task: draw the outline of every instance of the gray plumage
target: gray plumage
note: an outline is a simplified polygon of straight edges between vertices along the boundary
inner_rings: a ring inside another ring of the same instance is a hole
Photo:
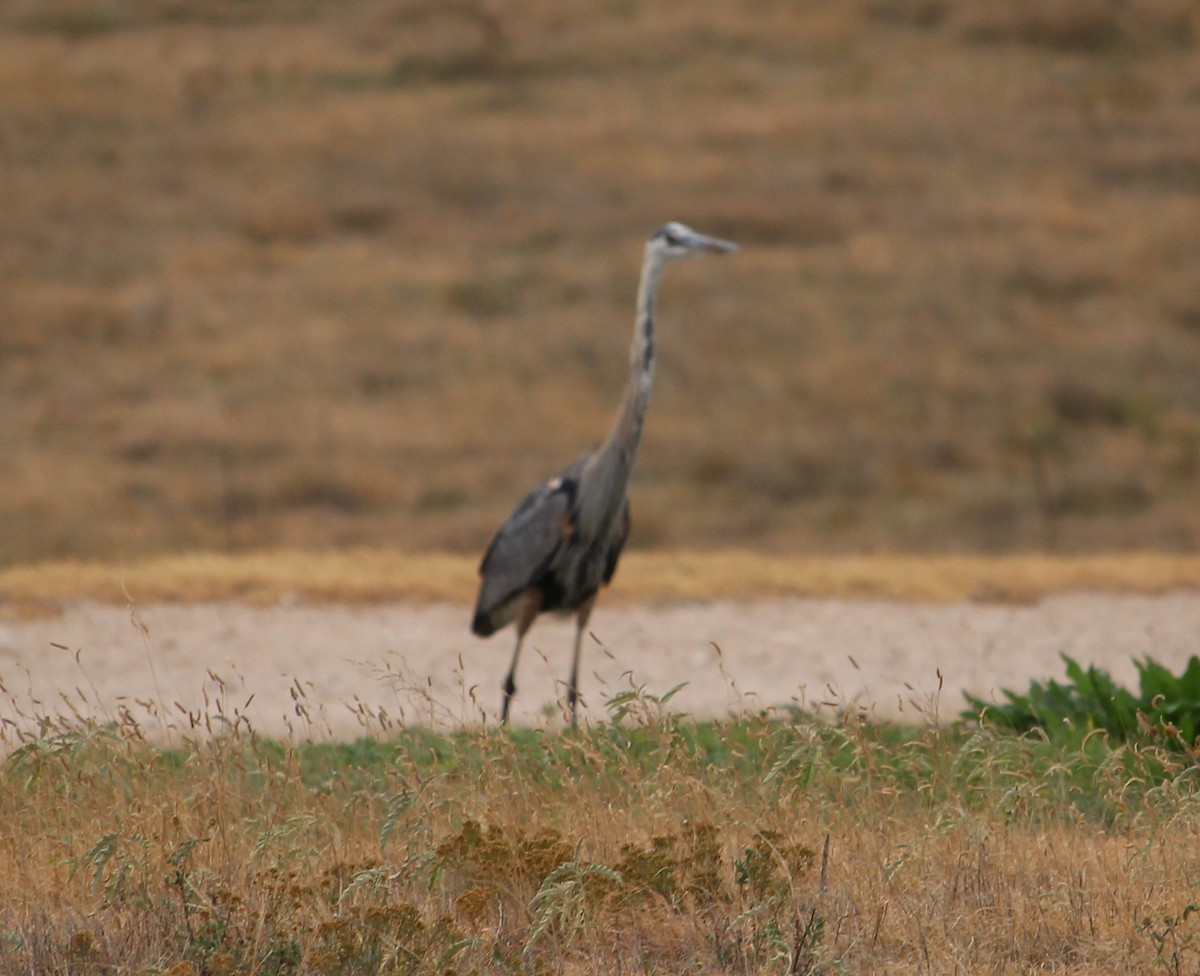
[[[609,435],[596,451],[590,452],[526,495],[495,535],[480,566],[481,583],[472,624],[473,633],[486,637],[514,621],[518,632],[511,665],[505,681],[501,720],[506,723],[515,689],[515,674],[524,637],[538,614],[555,610],[576,613],[574,652],[567,693],[572,726],[577,723],[578,673],[582,636],[599,588],[611,580],[630,530],[630,519],[627,492],[654,375],[655,356],[654,313],[660,275],[668,261],[702,250],[725,252],[737,249],[734,244],[698,233],[675,221],[660,227],[647,242],[639,287],[629,377],[618,414]]]

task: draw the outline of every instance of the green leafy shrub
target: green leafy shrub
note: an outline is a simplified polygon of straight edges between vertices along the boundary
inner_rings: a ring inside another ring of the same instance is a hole
[[[1155,741],[1189,751],[1194,750],[1200,718],[1200,657],[1192,656],[1179,676],[1148,657],[1136,663],[1141,693],[1136,694],[1116,684],[1105,670],[1090,666],[1086,668],[1064,653],[1067,683],[1033,681],[1024,695],[1004,688],[1005,704],[994,704],[966,694],[970,707],[961,714],[968,719],[979,718],[991,725],[1022,733],[1041,728],[1053,739],[1085,736],[1098,729],[1106,732],[1113,741],[1128,743]]]

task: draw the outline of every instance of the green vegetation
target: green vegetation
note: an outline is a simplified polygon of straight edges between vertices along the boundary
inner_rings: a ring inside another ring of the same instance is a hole
[[[7,972],[221,974],[324,974],[614,972],[787,973],[975,971],[1191,971],[1200,961],[1200,933],[1192,906],[1200,827],[1190,757],[1152,742],[1093,737],[1082,743],[1000,733],[972,724],[917,728],[859,722],[820,723],[805,715],[749,714],[718,722],[697,722],[669,712],[669,699],[629,694],[609,702],[610,721],[580,733],[527,729],[435,733],[417,728],[348,743],[268,742],[239,720],[224,734],[152,745],[129,713],[109,726],[50,721],[11,739],[0,803],[0,879],[8,893],[0,910],[0,968]],[[1173,838],[1171,858],[1156,855],[1164,838]]]
[[[1065,654],[1067,683],[1034,681],[1026,693],[1003,690],[1007,702],[997,706],[967,695],[972,708],[965,717],[980,715],[986,723],[1023,733],[1037,728],[1055,741],[1078,742],[1101,730],[1114,742],[1159,742],[1193,756],[1197,755],[1197,735],[1200,730],[1200,658],[1193,656],[1178,677],[1150,658],[1136,662],[1140,688],[1138,695],[1116,684],[1107,672],[1094,666],[1085,667]]]

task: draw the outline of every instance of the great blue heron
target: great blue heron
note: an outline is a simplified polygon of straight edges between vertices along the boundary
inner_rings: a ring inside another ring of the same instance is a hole
[[[567,698],[572,726],[577,724],[578,676],[582,637],[599,588],[611,580],[631,525],[627,492],[653,380],[655,363],[654,313],[660,276],[667,262],[701,251],[730,252],[737,248],[733,243],[704,235],[674,221],[659,228],[647,241],[638,294],[628,382],[613,427],[603,444],[528,493],[493,537],[480,566],[481,583],[472,624],[473,633],[485,638],[515,620],[517,637],[511,664],[503,685],[502,722],[507,722],[515,687],[515,675],[524,637],[539,613],[551,611],[575,612],[576,630]]]

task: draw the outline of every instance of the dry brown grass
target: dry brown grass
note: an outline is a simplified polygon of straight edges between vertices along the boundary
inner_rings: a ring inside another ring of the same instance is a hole
[[[1200,557],[1142,553],[1072,558],[1036,556],[985,557],[967,556],[780,557],[737,550],[637,553],[625,556],[613,587],[603,599],[650,601],[769,598],[790,596],[857,597],[936,602],[968,600],[1030,601],[1058,592],[1086,590],[1151,593],[1200,588]],[[122,564],[66,561],[0,569],[0,611],[19,614],[44,612],[65,601],[84,599],[139,602],[235,599],[251,602],[274,602],[285,599],[351,601],[400,600],[470,602],[477,586],[475,558],[444,554],[417,555],[365,549],[327,553],[294,551],[248,554],[200,554],[146,558]]]
[[[1200,469],[1200,152],[1196,10],[1187,2],[990,4],[971,0],[727,3],[671,7],[591,0],[528,3],[521,8],[376,0],[349,3],[15,0],[0,11],[0,124],[4,145],[0,361],[2,563],[215,549],[376,545],[475,552],[524,490],[601,437],[621,381],[641,238],[662,219],[679,217],[745,244],[737,259],[674,268],[663,295],[662,366],[634,491],[635,546],[743,546],[779,552],[1195,550],[1200,538],[1195,486]]]
[[[477,552],[523,490],[601,436],[622,378],[640,240],[659,221],[677,217],[745,244],[735,260],[674,268],[663,295],[662,366],[634,491],[635,541],[611,596],[664,599],[778,593],[1025,599],[1060,588],[1196,586],[1195,557],[959,558],[952,553],[1194,551],[1200,543],[1200,147],[1196,8],[1183,0],[990,4],[984,0],[738,1],[663,6],[614,0],[534,0],[523,5],[311,0],[12,0],[0,9],[0,294],[0,516],[0,595],[20,609],[72,598],[471,598],[475,556],[401,556],[384,550]],[[14,740],[0,797],[0,969],[44,973],[506,972],[1194,972],[1200,963],[1195,896],[1200,831],[1190,759],[1143,764],[935,730],[903,744],[860,728],[723,729],[693,755],[688,722],[624,723],[581,737],[402,739],[394,752],[369,740],[338,753],[261,742],[228,702],[164,752],[144,745],[136,702],[99,727],[46,716]],[[790,558],[881,551],[941,554],[945,558]],[[471,846],[470,819],[510,841]],[[576,865],[551,884],[546,870],[568,849]],[[830,859],[790,857],[830,837]],[[203,549],[250,555],[166,557]]]
[[[0,963],[10,972],[341,974],[562,972],[759,973],[1186,973],[1200,961],[1200,929],[1192,907],[1200,827],[1188,761],[1149,749],[1059,748],[963,730],[916,733],[747,718],[714,726],[663,717],[652,701],[624,720],[582,735],[469,733],[447,739],[404,730],[342,747],[263,743],[227,703],[213,702],[213,711],[165,751],[144,744],[132,704],[111,728],[47,722],[9,759],[0,807],[0,872],[8,892],[0,909]]]

